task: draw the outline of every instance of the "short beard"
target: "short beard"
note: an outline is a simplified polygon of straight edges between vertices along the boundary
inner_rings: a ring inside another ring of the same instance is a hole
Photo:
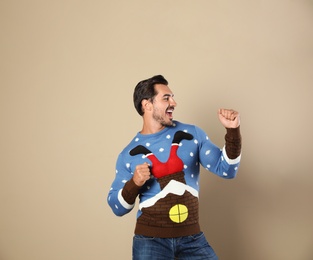
[[[170,127],[173,126],[173,122],[171,119],[171,121],[167,123],[165,122],[161,122],[161,125],[166,127]]]
[[[163,117],[155,115],[156,114],[153,114],[153,118],[161,124],[162,126],[167,127],[173,126],[173,122],[171,119],[170,122],[165,122],[165,119],[164,121]]]

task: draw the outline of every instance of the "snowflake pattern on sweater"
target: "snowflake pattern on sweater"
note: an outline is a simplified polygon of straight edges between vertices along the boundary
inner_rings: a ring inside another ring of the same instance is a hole
[[[119,155],[116,164],[116,174],[108,195],[108,203],[116,215],[121,216],[131,211],[134,207],[136,198],[139,194],[139,206],[135,231],[136,234],[161,237],[175,237],[195,234],[200,231],[199,222],[198,204],[200,164],[206,169],[223,178],[230,179],[235,177],[240,163],[240,155],[234,159],[228,159],[225,148],[221,149],[211,142],[203,130],[196,126],[174,121],[173,126],[167,127],[158,133],[146,135],[138,133]],[[151,178],[142,187],[138,187],[131,181],[136,166],[145,162],[151,164]]]

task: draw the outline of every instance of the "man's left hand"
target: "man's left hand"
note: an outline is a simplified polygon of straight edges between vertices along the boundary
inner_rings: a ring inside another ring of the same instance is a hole
[[[230,109],[219,109],[218,112],[218,116],[220,121],[225,128],[235,128],[239,127],[240,123],[240,116],[238,112],[234,110]]]

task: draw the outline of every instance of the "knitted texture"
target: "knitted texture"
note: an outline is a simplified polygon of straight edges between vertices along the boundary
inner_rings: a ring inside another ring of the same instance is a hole
[[[139,196],[139,206],[135,234],[159,237],[175,237],[191,235],[200,232],[198,203],[200,166],[223,178],[230,179],[235,177],[240,163],[241,141],[239,128],[233,129],[228,129],[225,138],[225,147],[221,149],[211,142],[203,130],[196,126],[174,121],[173,126],[166,128],[155,134],[143,135],[138,133],[119,155],[116,164],[116,174],[108,195],[108,203],[116,215],[121,216],[131,211],[134,207],[136,199]],[[145,162],[151,164],[151,178],[140,188],[131,180],[136,166]]]

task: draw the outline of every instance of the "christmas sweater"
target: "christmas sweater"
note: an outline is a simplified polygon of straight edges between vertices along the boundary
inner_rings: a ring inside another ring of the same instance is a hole
[[[230,179],[236,176],[241,156],[241,139],[239,127],[228,129],[225,138],[225,146],[221,149],[211,142],[209,138],[203,130],[196,126],[174,121],[173,126],[167,127],[157,133],[145,135],[138,133],[119,155],[116,164],[116,174],[107,198],[109,205],[117,216],[121,216],[131,211],[134,207],[136,199],[139,196],[139,205],[135,230],[135,234],[156,237],[176,237],[192,235],[200,232],[199,219],[199,183],[200,165],[209,171],[225,179]],[[136,166],[145,162],[150,164],[151,177],[142,187],[138,187],[132,179]]]

